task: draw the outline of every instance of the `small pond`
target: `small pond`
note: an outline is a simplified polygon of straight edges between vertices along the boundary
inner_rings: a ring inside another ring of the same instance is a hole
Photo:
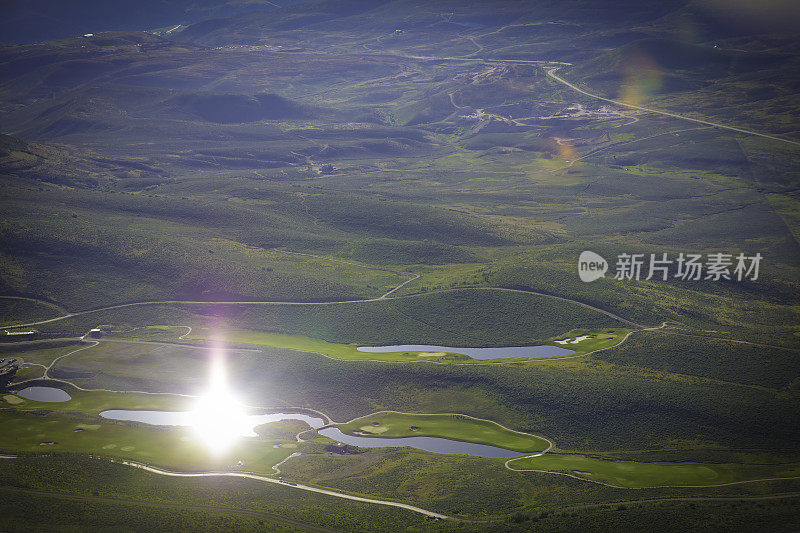
[[[507,347],[491,348],[453,347],[433,345],[421,345],[410,344],[406,345],[376,346],[367,346],[357,347],[358,351],[370,353],[411,352],[446,352],[462,354],[477,359],[528,358],[541,358],[574,354],[573,350],[551,345]]]
[[[435,437],[422,437],[382,438],[353,436],[342,433],[338,428],[329,427],[318,431],[323,435],[339,442],[361,447],[412,447],[431,452],[450,454],[466,454],[494,458],[509,458],[527,454],[488,445],[471,443]],[[105,410],[99,414],[103,417],[111,420],[132,421],[161,426],[193,426],[193,413],[186,411],[107,410]],[[267,423],[285,420],[301,420],[316,430],[326,424],[321,418],[295,413],[272,413],[248,416],[249,427],[239,436],[246,437],[256,437],[255,427]]]
[[[115,420],[140,422],[153,425],[170,426],[193,426],[194,413],[186,411],[179,411],[175,412],[167,411],[121,410],[107,410],[100,413],[102,417]],[[268,423],[286,420],[301,420],[313,428],[322,427],[325,423],[322,419],[302,414],[292,413],[271,413],[269,414],[251,415],[247,416],[249,427],[243,431],[240,436],[247,437],[255,437],[259,435],[253,430],[258,426]]]
[[[42,402],[64,402],[70,400],[71,396],[65,391],[59,388],[43,386],[31,386],[14,393],[26,399]]]
[[[431,452],[447,454],[465,454],[493,458],[507,458],[520,456],[536,452],[519,452],[488,445],[465,442],[436,437],[425,437],[421,436],[394,438],[351,436],[343,433],[337,428],[330,427],[319,430],[320,434],[346,444],[361,447],[412,447]]]

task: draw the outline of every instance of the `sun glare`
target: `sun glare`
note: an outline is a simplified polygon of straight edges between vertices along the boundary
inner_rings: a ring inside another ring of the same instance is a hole
[[[240,437],[247,436],[251,433],[245,407],[229,387],[222,355],[215,353],[212,358],[210,370],[210,384],[207,392],[199,398],[191,414],[191,424],[198,438],[209,450],[213,455],[220,455],[227,451]]]

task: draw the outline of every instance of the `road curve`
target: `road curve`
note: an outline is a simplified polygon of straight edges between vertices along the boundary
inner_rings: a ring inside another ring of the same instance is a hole
[[[416,413],[391,410],[381,410],[368,414],[357,417],[345,422],[337,422],[331,421],[332,424],[348,424],[360,419],[369,417],[376,414],[385,413],[389,413],[405,415],[424,416],[434,416],[447,415],[461,417],[481,421],[489,422],[507,431],[518,434],[532,437],[540,439],[548,443],[548,445],[544,450],[522,457],[516,457],[516,459],[539,456],[551,450],[556,445],[553,441],[543,436],[534,434],[528,432],[515,430],[507,427],[495,421],[488,419],[476,417],[460,413],[452,413],[448,412],[436,413]]]
[[[451,57],[424,56],[396,53],[394,54],[382,54],[410,59],[432,61],[452,61],[494,63],[509,63],[532,64],[545,67],[546,74],[553,79],[578,92],[587,96],[625,107],[662,115],[693,122],[765,138],[799,146],[800,142],[780,137],[717,123],[705,120],[692,118],[679,114],[635,105],[612,99],[606,98],[584,90],[555,74],[555,71],[564,66],[571,66],[573,63],[554,61],[493,58]]]
[[[400,508],[421,514],[432,518],[455,521],[459,521],[459,519],[430,511],[404,503],[360,497],[320,488],[282,481],[258,474],[243,472],[207,472],[185,473],[165,470],[136,462],[123,460],[125,461],[112,461],[140,469],[156,474],[175,477],[237,477],[250,479],[308,491],[356,501]]]
[[[348,300],[313,302],[285,301],[198,301],[176,300],[150,301],[135,302],[76,312],[45,320],[23,324],[0,326],[0,330],[41,325],[79,316],[124,308],[139,306],[162,305],[271,305],[304,306],[354,304],[418,297],[439,293],[475,290],[491,290],[535,295],[576,304],[601,313],[615,319],[639,328],[645,326],[605,310],[580,301],[536,291],[498,287],[462,287],[436,290],[400,296],[389,296],[391,293],[417,278],[415,277],[402,284],[388,293],[374,298]]]
[[[621,106],[680,119],[710,126],[765,138],[795,145],[800,146],[800,142],[791,140],[776,136],[712,122],[706,120],[691,118],[686,116],[650,108],[635,105],[612,99],[607,98],[588,92],[569,82],[555,73],[561,66],[556,66],[545,69],[546,74],[553,79],[562,84],[584,95]]]

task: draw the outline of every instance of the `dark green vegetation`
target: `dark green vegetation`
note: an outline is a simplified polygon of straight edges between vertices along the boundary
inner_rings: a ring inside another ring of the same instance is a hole
[[[605,96],[640,105],[653,105],[658,108],[687,113],[691,116],[743,127],[756,127],[768,121],[772,122],[771,131],[797,136],[797,129],[789,116],[798,104],[797,89],[800,80],[797,76],[798,57],[776,42],[767,44],[756,39],[749,41],[740,37],[716,41],[713,47],[662,38],[643,39],[628,44],[568,71],[571,78],[580,80]]]
[[[298,334],[340,344],[383,344],[432,343],[461,346],[508,346],[539,343],[553,339],[560,339],[569,330],[584,326],[615,331],[623,324],[618,320],[579,305],[530,294],[488,290],[463,290],[368,302],[315,305],[157,305],[135,306],[81,315],[37,326],[44,337],[67,337],[80,336],[98,325],[111,325],[119,332],[110,335],[143,340],[150,336],[135,328],[154,324],[207,328],[213,335],[231,342],[259,342],[258,338],[240,338],[235,330],[239,328],[285,334]],[[176,328],[161,340],[177,341],[187,330]],[[204,336],[205,329],[198,329],[198,336]],[[190,333],[183,341],[192,341]]]
[[[167,34],[178,29],[180,25],[206,19],[210,17],[227,16],[253,10],[273,11],[277,6],[271,2],[262,2],[202,0],[172,0],[168,3],[155,0],[123,0],[110,4],[101,0],[60,1],[56,0],[10,0],[3,5],[4,16],[0,25],[0,41],[11,43],[27,43],[103,30],[153,28],[166,26],[162,31]],[[298,0],[283,0],[282,5],[291,5]]]
[[[52,318],[63,315],[64,311],[63,309],[52,304],[19,298],[2,298],[0,301],[0,322],[4,325],[12,325],[32,321],[42,320]]]
[[[330,487],[367,494],[389,496],[420,504],[425,501],[435,504],[439,510],[457,515],[468,515],[486,518],[501,516],[511,517],[516,514],[538,516],[540,512],[566,507],[565,499],[577,506],[658,498],[690,498],[712,494],[719,497],[741,497],[755,494],[793,492],[797,486],[796,480],[771,483],[735,485],[713,489],[693,488],[619,489],[558,475],[529,472],[515,472],[499,467],[497,461],[450,456],[435,456],[395,451],[370,451],[363,454],[329,457],[308,455],[286,464],[286,475],[307,482],[323,483]],[[397,479],[405,480],[398,485]]]
[[[355,344],[336,344],[304,336],[229,329],[221,332],[206,328],[199,329],[194,328],[191,333],[182,338],[190,340],[194,339],[223,341],[232,344],[251,344],[318,353],[341,359],[354,359],[359,360],[368,359],[382,361],[421,361],[473,363],[492,362],[508,362],[514,359],[475,359],[460,353],[443,352],[399,351],[384,353],[360,352]],[[622,329],[610,330],[606,329],[600,330],[580,330],[579,334],[593,337],[578,341],[576,336],[554,340],[551,345],[558,344],[573,351],[568,357],[585,354],[597,350],[604,350],[621,342],[628,331]],[[457,339],[462,336],[445,329],[445,333],[452,333],[451,338]],[[134,330],[130,333],[138,336],[141,330]],[[527,358],[521,357],[515,361],[523,361]],[[567,344],[560,344],[560,340]]]
[[[709,332],[698,336],[694,333],[685,334],[682,330],[633,334],[631,339],[615,350],[598,353],[597,358],[618,364],[694,375],[723,381],[734,382],[779,390],[796,391],[800,386],[798,379],[800,372],[800,356],[797,351],[761,346],[748,345],[714,338],[717,333]]]
[[[796,480],[768,481],[719,488],[617,489],[559,475],[506,470],[501,461],[398,450],[323,452],[328,440],[300,444],[304,454],[282,465],[288,479],[495,523],[438,523],[410,513],[236,480],[166,479],[86,457],[86,452],[138,458],[201,469],[204,461],[175,432],[100,421],[96,413],[105,408],[180,405],[174,397],[76,391],[66,381],[85,388],[192,394],[205,388],[210,349],[224,343],[231,382],[252,406],[316,408],[340,422],[386,409],[414,413],[461,413],[554,440],[557,454],[528,461],[637,486],[659,479],[747,479],[790,473],[800,458],[800,268],[797,145],[614,105],[576,92],[546,75],[547,61],[563,62],[556,74],[595,94],[800,142],[796,8],[778,3],[707,2],[463,1],[361,0],[290,3],[193,1],[116,3],[37,0],[3,5],[0,41],[44,44],[0,45],[0,295],[0,323],[9,326],[90,311],[36,326],[35,344],[0,343],[0,357],[21,360],[15,384],[49,375],[75,394],[66,404],[0,401],[2,451],[32,454],[3,464],[0,485],[50,493],[1,492],[9,529],[52,529],[53,522],[16,512],[16,501],[63,510],[63,528],[170,529],[172,523],[195,529],[266,529],[304,527],[274,521],[270,514],[334,530],[381,530],[394,523],[413,530],[739,530],[797,528],[796,500],[694,501],[618,504],[632,499],[777,496],[799,491]],[[595,334],[574,347],[585,357],[488,365],[441,365],[331,359],[312,352],[352,358],[352,345],[413,343],[479,347],[537,344]],[[758,281],[612,280],[618,253],[762,253]],[[248,461],[268,467],[287,455],[296,427],[275,426],[248,449]],[[575,273],[582,250],[594,250],[611,263],[607,278],[586,284]],[[659,461],[693,461],[697,464],[623,469]],[[74,339],[103,325],[98,345]],[[634,331],[620,346],[610,347],[628,331],[664,324],[660,330]],[[96,434],[74,431],[76,424],[101,425]],[[150,514],[152,522],[131,523],[136,514]],[[102,310],[133,301],[156,303]],[[566,300],[500,289],[532,291]]]
[[[748,480],[782,477],[796,477],[800,472],[800,465],[794,464],[744,466],[740,465],[686,462],[682,463],[666,464],[626,461],[613,461],[606,459],[595,459],[576,454],[568,455],[546,454],[539,457],[525,458],[508,462],[510,467],[517,470],[532,470],[560,472],[583,479],[587,479],[619,487],[639,488],[644,487],[722,485]]]
[[[501,365],[470,365],[390,364],[366,361],[343,361],[301,352],[264,347],[259,351],[229,351],[228,356],[231,378],[248,404],[275,407],[289,406],[317,408],[336,420],[348,420],[381,409],[421,413],[459,413],[489,419],[510,428],[551,438],[561,450],[601,451],[608,454],[622,449],[629,454],[646,449],[661,449],[654,459],[695,460],[721,450],[779,450],[797,454],[798,401],[794,391],[767,388],[687,374],[606,363],[595,357],[545,360]],[[183,347],[103,342],[97,347],[91,347],[60,360],[52,369],[53,376],[63,376],[86,388],[197,393],[204,388],[209,350],[194,350]],[[112,398],[104,398],[100,405],[86,404],[92,412],[121,406]],[[47,405],[47,409],[72,410],[69,403]],[[723,360],[733,349],[708,355]]]
[[[50,494],[32,498],[30,494],[22,493],[23,497],[39,506],[54,502],[70,511],[62,523],[66,526],[82,527],[84,517],[74,516],[86,509],[98,509],[99,516],[91,526],[107,530],[107,520],[130,530],[141,530],[147,517],[138,517],[138,522],[131,523],[130,511],[137,510],[142,514],[155,513],[152,528],[168,531],[173,520],[181,524],[177,529],[184,529],[194,523],[201,529],[212,531],[239,523],[246,529],[272,531],[276,528],[286,527],[284,520],[296,521],[295,530],[307,530],[302,524],[335,530],[369,530],[374,520],[396,521],[400,518],[411,527],[425,524],[425,519],[391,508],[365,506],[345,500],[335,499],[336,513],[327,510],[332,503],[328,497],[244,479],[179,479],[167,478],[119,465],[75,455],[57,455],[49,457],[28,457],[4,462],[1,476],[3,486],[57,494],[70,494],[86,499],[70,505]],[[48,527],[51,522],[14,511],[15,495],[13,491],[2,491],[4,511],[15,517],[21,526]],[[247,511],[260,513],[260,517],[249,515]],[[107,500],[126,500],[129,504]]]
[[[56,456],[46,458],[26,457],[19,460],[6,462],[0,474],[3,486],[21,489],[17,492],[3,489],[3,512],[9,523],[42,527],[50,523],[43,519],[54,504],[67,513],[62,516],[65,525],[82,525],[83,513],[89,510],[98,517],[98,530],[106,523],[118,524],[133,530],[142,530],[129,523],[142,524],[146,516],[131,517],[129,513],[135,509],[164,521],[161,527],[170,520],[198,522],[198,529],[203,527],[202,519],[208,520],[207,530],[220,529],[219,516],[246,524],[249,517],[236,511],[253,511],[267,515],[254,517],[253,524],[242,526],[255,529],[259,520],[263,520],[268,531],[281,527],[280,518],[335,530],[371,531],[380,520],[402,525],[406,531],[418,531],[423,528],[446,531],[504,531],[515,530],[568,531],[578,523],[591,530],[617,529],[637,530],[647,516],[659,516],[659,523],[684,525],[699,530],[713,530],[714,523],[731,524],[729,530],[744,531],[758,524],[776,531],[790,531],[797,526],[793,511],[796,500],[731,501],[727,502],[671,502],[601,506],[597,508],[564,508],[563,502],[553,499],[539,507],[513,514],[508,520],[469,525],[435,522],[391,508],[363,506],[355,502],[336,501],[337,513],[327,512],[331,503],[323,496],[261,484],[248,480],[204,479],[191,480],[167,478],[80,456]],[[21,498],[35,509],[42,509],[41,513],[22,512],[24,505],[15,505]],[[72,502],[63,497],[68,494],[85,499]],[[124,500],[129,503],[102,501],[98,499]],[[38,495],[22,491],[40,491],[50,493]],[[214,512],[193,507],[215,507]],[[152,508],[159,505],[167,508],[162,510]]]
[[[105,457],[119,457],[153,464],[177,470],[230,469],[241,459],[251,470],[270,473],[273,466],[296,450],[297,444],[287,443],[287,447],[280,447],[284,440],[269,438],[245,441],[223,457],[214,456],[194,438],[190,429],[165,431],[139,424],[94,423],[97,417],[78,416],[66,414],[44,418],[40,415],[2,413],[3,434],[0,438],[0,448],[32,453],[53,452],[87,453]],[[14,406],[25,410],[25,403]]]

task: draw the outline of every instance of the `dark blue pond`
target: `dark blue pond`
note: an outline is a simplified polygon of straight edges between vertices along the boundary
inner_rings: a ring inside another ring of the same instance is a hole
[[[191,426],[194,422],[194,413],[185,411],[158,411],[136,410],[107,410],[100,413],[101,417],[114,420],[140,422],[153,425],[170,426]],[[324,425],[324,421],[320,418],[312,417],[307,415],[294,413],[272,413],[268,414],[252,415],[247,416],[249,428],[244,428],[241,436],[250,437],[258,436],[254,429],[258,426],[268,423],[286,420],[299,420],[305,422],[312,428],[317,428]]]
[[[462,354],[477,359],[530,358],[540,358],[573,354],[574,351],[560,347],[551,345],[525,346],[490,348],[453,347],[434,345],[422,345],[411,344],[407,345],[373,346],[357,347],[358,351],[369,353],[414,352],[445,352]]]
[[[493,458],[507,458],[530,454],[528,453],[514,451],[488,445],[464,442],[435,437],[425,437],[421,436],[394,438],[351,436],[343,433],[337,428],[325,428],[317,431],[322,435],[350,445],[369,448],[374,447],[411,447],[431,452],[447,454],[465,454]]]
[[[16,392],[17,395],[27,399],[42,402],[64,402],[70,400],[71,396],[65,391],[55,387],[31,386]]]

